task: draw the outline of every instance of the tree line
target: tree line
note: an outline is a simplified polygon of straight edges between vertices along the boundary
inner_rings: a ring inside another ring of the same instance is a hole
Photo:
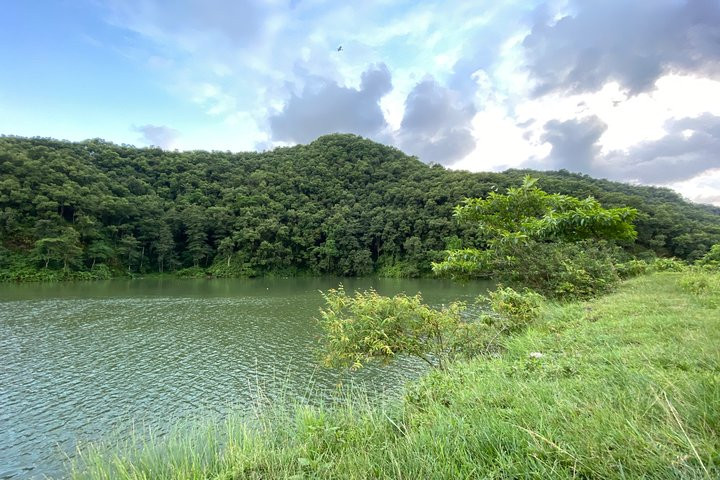
[[[675,257],[690,260],[701,258],[720,238],[720,208],[691,204],[669,189],[628,185],[562,171],[546,172],[512,170],[501,173],[475,173],[448,170],[439,165],[428,165],[398,150],[347,133],[323,136],[311,143],[264,152],[174,151],[114,144],[97,139],[74,143],[43,138],[0,137],[0,279],[76,278],[172,271],[180,275],[250,276],[263,275],[361,275],[417,276],[431,273],[432,263],[443,260],[443,251],[482,241],[476,227],[453,221],[453,208],[467,197],[480,198],[518,184],[529,173],[539,178],[545,192],[582,197],[593,196],[607,208],[628,206],[636,209],[637,242],[623,246],[630,255]]]

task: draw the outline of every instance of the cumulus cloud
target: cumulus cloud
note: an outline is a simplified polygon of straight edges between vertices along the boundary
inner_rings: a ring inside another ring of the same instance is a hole
[[[308,79],[300,95],[293,94],[280,112],[271,116],[269,120],[273,140],[289,142],[306,143],[323,134],[338,132],[352,133],[372,137],[380,135],[387,125],[379,104],[380,99],[392,89],[391,73],[383,63],[369,68],[362,74],[360,89],[345,87],[325,78],[312,77]]]
[[[471,104],[460,101],[457,94],[439,84],[433,79],[426,79],[417,84],[409,94],[405,103],[405,111],[398,136],[401,147],[426,162],[434,162],[444,164],[452,163],[472,152],[475,146],[475,139],[471,130],[471,123],[476,111],[475,107]]]
[[[603,161],[605,165],[604,170],[608,173],[612,172],[614,178],[635,180],[642,183],[665,184],[686,180],[714,169],[720,168],[720,117],[709,114],[704,114],[698,117],[669,120],[666,124],[667,135],[657,140],[642,142],[625,152],[609,154]]]
[[[286,143],[306,143],[325,133],[350,132],[394,145],[422,160],[474,170],[523,165],[535,168],[561,168],[619,180],[669,184],[707,171],[717,159],[717,94],[720,76],[720,2],[713,0],[541,0],[502,2],[467,2],[450,6],[437,0],[418,3],[368,2],[361,17],[351,6],[324,1],[180,0],[170,8],[160,0],[108,0],[113,25],[130,30],[125,47],[142,49],[146,55],[143,64],[165,80],[169,91],[201,107],[202,121],[226,137],[243,137],[245,145],[267,148]],[[146,126],[145,142],[162,145],[171,144],[178,132],[163,136]],[[708,84],[702,92],[696,87],[701,80]],[[184,143],[194,134],[185,130]]]
[[[160,147],[164,149],[172,148],[180,133],[176,130],[166,126],[158,126],[149,124],[133,128],[134,130],[142,134],[140,141],[148,145]]]
[[[632,94],[651,90],[656,80],[665,74],[681,72],[714,75],[720,74],[720,3],[715,0],[641,0],[629,2],[622,0],[588,0],[570,2],[569,12],[557,21],[550,14],[540,15],[523,43],[530,72],[536,83],[535,95],[541,95],[551,91],[583,92],[597,90],[610,81],[617,81]]]
[[[665,125],[667,134],[658,139],[641,142],[624,151],[613,151],[603,154],[600,147],[601,138],[608,126],[596,116],[559,122],[555,120],[545,123],[542,139],[553,147],[545,159],[533,159],[523,164],[524,167],[540,169],[565,169],[615,180],[662,185],[678,184],[720,169],[720,117],[708,114],[695,117],[668,120]]]

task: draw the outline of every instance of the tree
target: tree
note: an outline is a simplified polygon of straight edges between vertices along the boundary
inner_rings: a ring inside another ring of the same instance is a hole
[[[79,234],[73,227],[68,227],[63,230],[61,237],[48,237],[42,238],[36,241],[34,250],[36,258],[41,259],[44,263],[44,268],[48,268],[51,261],[62,262],[64,272],[68,271],[70,266],[73,266],[79,263],[82,257],[83,250],[79,240]]]
[[[44,262],[44,268],[47,269],[51,261],[58,260],[61,258],[63,245],[61,238],[57,237],[45,237],[36,241],[33,251],[35,258],[36,258]]]
[[[167,222],[161,221],[158,227],[157,237],[152,244],[152,248],[156,255],[159,272],[163,274],[167,260],[171,258],[174,250],[174,242],[171,230]]]
[[[184,210],[184,221],[186,229],[187,241],[187,251],[193,262],[195,268],[199,267],[200,261],[206,259],[210,254],[211,250],[207,242],[208,238],[207,231],[207,222],[204,210],[200,207],[196,205],[191,205]]]
[[[505,281],[530,287],[552,296],[586,297],[610,289],[619,279],[612,265],[611,251],[601,243],[610,240],[632,241],[636,235],[632,222],[638,211],[627,207],[604,209],[592,196],[582,200],[566,195],[545,193],[536,186],[537,179],[525,176],[522,186],[508,189],[506,195],[492,192],[484,199],[476,198],[468,199],[454,210],[458,222],[476,224],[483,243],[482,247],[449,250],[445,261],[433,264],[435,273],[460,277],[479,276],[498,277]]]
[[[132,233],[124,234],[120,240],[118,248],[118,252],[122,255],[126,256],[128,272],[131,272],[133,263],[140,257],[140,251],[139,249],[140,243]]]
[[[235,242],[232,237],[229,236],[222,239],[218,245],[217,254],[217,258],[221,259],[226,261],[226,266],[230,268],[231,261],[235,246]]]
[[[108,260],[114,255],[114,251],[112,247],[103,240],[96,240],[89,244],[86,249],[86,255],[93,260],[90,269],[94,268],[98,259],[102,261]]]

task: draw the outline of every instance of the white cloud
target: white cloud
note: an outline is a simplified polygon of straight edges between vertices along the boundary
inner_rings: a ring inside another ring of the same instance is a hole
[[[526,138],[527,128],[518,125],[516,121],[508,116],[506,111],[499,106],[494,105],[478,113],[474,118],[472,124],[477,146],[473,152],[460,161],[454,164],[453,168],[476,171],[483,170],[504,170],[510,168],[519,167],[530,158],[545,158],[550,152],[550,145],[542,142],[537,138]]]
[[[133,128],[134,130],[142,134],[141,142],[149,146],[157,146],[166,149],[171,149],[175,146],[180,134],[177,130],[166,126],[158,126],[149,124]]]
[[[196,103],[213,126],[219,121],[228,129],[236,127],[234,145],[270,145],[270,119],[282,112],[338,116],[337,108],[298,100],[303,96],[321,102],[339,96],[313,96],[313,82],[347,93],[361,90],[360,79],[370,64],[385,63],[392,79],[392,89],[365,110],[383,116],[386,127],[382,137],[412,152],[442,160],[451,145],[458,156],[475,143],[474,149],[454,165],[460,169],[483,170],[528,165],[538,168],[573,167],[572,152],[583,152],[574,165],[579,169],[630,175],[631,155],[646,154],[647,169],[665,168],[683,160],[664,161],[649,154],[664,144],[700,145],[692,127],[676,132],[677,122],[707,114],[720,116],[720,56],[711,41],[720,30],[713,20],[720,12],[711,2],[676,2],[669,0],[640,0],[632,5],[618,0],[589,1],[561,0],[508,1],[483,5],[477,2],[395,2],[368,0],[361,11],[351,5],[320,0],[284,1],[179,0],[171,9],[158,0],[112,1],[112,23],[151,41],[148,45],[133,41],[121,46],[135,58],[143,56],[149,69],[165,79],[169,89],[189,103]],[[434,128],[424,128],[422,141],[408,133],[408,120],[422,104],[408,100],[427,78],[433,78],[435,96],[451,99],[457,114],[436,115]],[[194,134],[183,128],[183,142],[198,141],[193,149],[217,139],[225,149],[228,143],[199,125]],[[691,160],[697,168],[707,164],[699,147]],[[278,146],[294,136],[274,139]],[[349,128],[359,128],[366,123],[349,123]],[[568,135],[587,135],[572,142]],[[699,133],[712,136],[708,129]]]
[[[599,91],[572,95],[550,94],[534,99],[527,99],[523,102],[513,99],[512,103],[505,98],[496,96],[492,78],[481,72],[477,74],[479,86],[478,94],[487,107],[479,112],[473,122],[475,135],[478,139],[478,145],[475,151],[458,164],[459,168],[477,170],[522,165],[523,160],[533,159],[533,166],[538,167],[549,154],[548,145],[538,144],[547,123],[553,121],[577,121],[590,117],[597,117],[607,127],[598,140],[600,160],[611,153],[626,152],[641,143],[658,140],[669,134],[667,127],[672,119],[691,118],[706,113],[720,116],[720,81],[675,75],[659,78],[655,91],[628,97],[615,82],[608,83]],[[495,150],[501,154],[489,159]],[[548,158],[547,166],[553,168]],[[509,160],[497,160],[500,156]],[[577,168],[584,166],[578,162]]]
[[[689,180],[668,185],[670,187],[682,194],[686,198],[695,202],[712,204],[720,207],[720,168],[709,170],[698,176]]]

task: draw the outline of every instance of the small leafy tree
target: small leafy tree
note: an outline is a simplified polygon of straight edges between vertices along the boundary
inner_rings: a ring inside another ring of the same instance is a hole
[[[500,288],[479,300],[488,304],[491,308],[473,314],[463,302],[456,302],[438,309],[422,303],[422,298],[419,294],[412,297],[402,294],[391,297],[382,296],[373,290],[358,292],[349,297],[341,286],[323,294],[327,306],[321,310],[321,320],[325,333],[324,344],[325,350],[324,363],[328,366],[339,366],[357,369],[372,361],[379,361],[386,364],[402,355],[414,356],[421,359],[433,368],[445,369],[455,360],[490,352],[504,335],[516,332],[526,327],[539,317],[542,296],[529,290],[518,292],[510,288]]]
[[[491,192],[486,199],[467,199],[455,209],[455,218],[462,223],[477,224],[483,244],[480,248],[449,249],[445,261],[432,264],[436,273],[459,277],[484,276],[498,278],[509,283],[531,287],[550,296],[584,298],[606,290],[619,280],[613,266],[612,252],[602,243],[609,240],[632,240],[637,236],[632,222],[638,212],[633,208],[604,209],[592,196],[583,200],[566,195],[545,193],[536,186],[537,180],[527,175],[521,186],[508,189],[506,194]]]
[[[400,294],[393,297],[382,296],[373,290],[358,292],[353,296],[348,296],[342,286],[323,294],[327,306],[321,310],[321,320],[325,333],[325,350],[324,363],[329,366],[344,366],[356,369],[373,360],[387,363],[402,355],[416,356],[434,368],[445,369],[477,335],[477,329],[482,328],[482,324],[466,322],[462,317],[466,305],[457,301],[437,310],[424,304],[420,295],[410,296]]]
[[[79,239],[79,235],[76,230],[71,227],[67,227],[63,231],[61,235],[57,237],[50,237],[42,238],[36,241],[34,251],[35,258],[44,262],[44,268],[48,269],[51,262],[55,262],[62,263],[64,271],[68,271],[70,266],[76,266],[80,261],[83,251]]]

